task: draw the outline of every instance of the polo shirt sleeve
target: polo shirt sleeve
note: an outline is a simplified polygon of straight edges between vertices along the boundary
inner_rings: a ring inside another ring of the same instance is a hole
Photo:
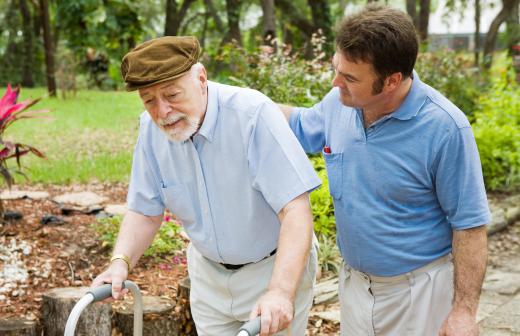
[[[156,177],[156,172],[153,171],[149,160],[146,155],[145,146],[142,133],[140,134],[134,150],[130,182],[127,198],[128,209],[147,216],[155,216],[162,215],[165,207],[160,194],[160,183]]]
[[[289,202],[305,192],[310,192],[322,184],[310,162],[288,125],[278,107],[272,101],[268,100],[261,105],[254,121],[249,140],[247,155],[253,188],[261,192],[267,202],[277,214]]]
[[[325,121],[324,114],[331,102],[333,102],[335,95],[338,100],[337,94],[335,89],[332,89],[320,102],[309,108],[296,107],[291,111],[289,122],[290,127],[294,133],[306,153],[317,153],[321,151],[325,145]]]
[[[435,184],[438,199],[453,229],[458,230],[466,229],[488,224],[491,218],[487,200],[478,149],[470,126],[456,129],[447,139],[439,150],[437,157]]]

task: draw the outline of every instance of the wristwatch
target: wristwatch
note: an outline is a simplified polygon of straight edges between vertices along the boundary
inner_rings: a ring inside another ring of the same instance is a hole
[[[110,260],[110,262],[111,264],[114,260],[119,259],[123,260],[127,265],[128,266],[128,270],[130,273],[131,267],[130,258],[127,256],[123,254],[116,254],[112,256]]]

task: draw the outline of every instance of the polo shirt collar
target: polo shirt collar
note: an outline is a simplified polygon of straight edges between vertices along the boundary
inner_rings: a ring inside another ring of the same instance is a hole
[[[218,111],[218,90],[214,82],[208,81],[208,102],[204,120],[198,132],[198,133],[204,137],[210,142],[212,142],[214,134],[217,121]]]
[[[401,120],[407,120],[411,119],[416,116],[424,104],[426,100],[427,96],[426,87],[424,83],[420,80],[418,75],[414,69],[413,74],[413,78],[411,87],[405,99],[398,109],[392,113],[391,117]]]

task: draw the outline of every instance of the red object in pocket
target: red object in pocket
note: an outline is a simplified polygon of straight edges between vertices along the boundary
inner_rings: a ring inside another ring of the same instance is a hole
[[[323,149],[324,153],[329,154],[331,153],[331,150],[329,146],[325,146]]]

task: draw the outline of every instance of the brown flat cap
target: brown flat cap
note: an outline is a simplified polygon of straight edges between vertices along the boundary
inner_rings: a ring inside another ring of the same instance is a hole
[[[198,62],[200,51],[200,46],[198,40],[192,36],[166,36],[147,41],[137,46],[123,57],[121,68],[122,77],[125,82],[127,91],[131,91],[147,87],[180,77],[190,70],[191,66]]]

